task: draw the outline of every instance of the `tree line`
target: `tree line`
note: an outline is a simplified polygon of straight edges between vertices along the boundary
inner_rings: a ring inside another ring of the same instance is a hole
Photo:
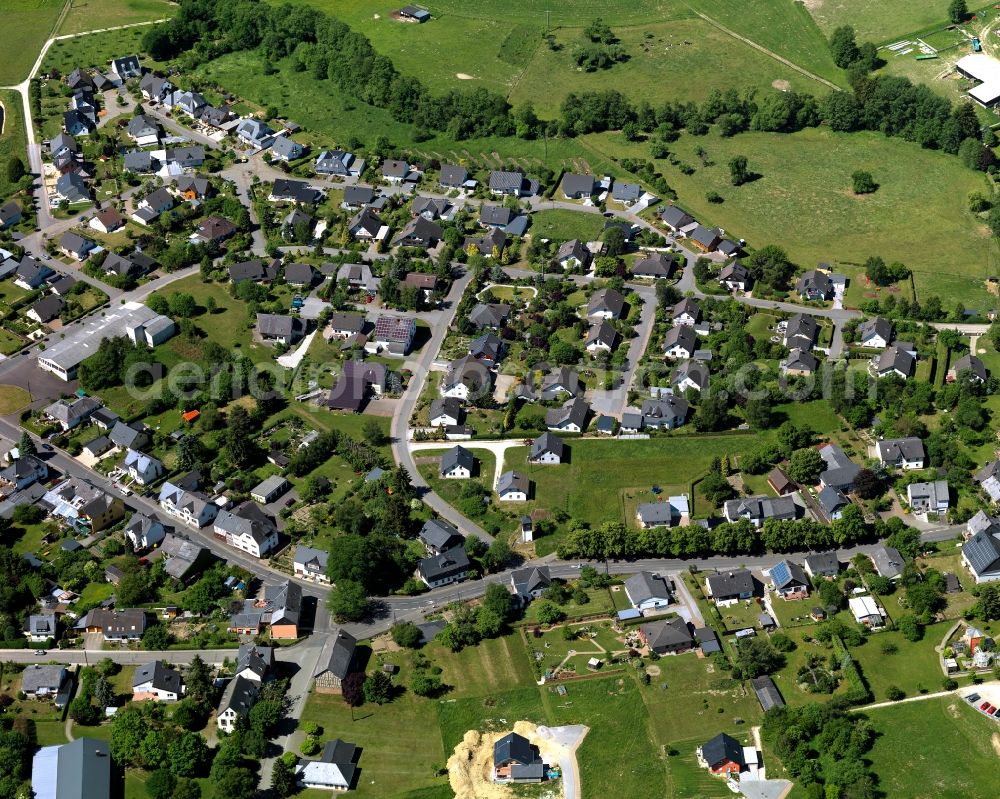
[[[965,101],[956,105],[906,78],[874,73],[880,63],[870,44],[857,45],[850,27],[836,31],[830,45],[836,61],[848,70],[851,90],[832,92],[822,99],[802,92],[774,92],[758,97],[755,91],[713,91],[703,103],[668,101],[656,107],[644,100],[635,104],[617,90],[574,92],[565,96],[556,120],[540,120],[529,102],[513,108],[503,96],[482,88],[455,90],[435,95],[417,78],[401,74],[389,58],[377,52],[369,39],[342,21],[309,7],[277,6],[245,0],[183,0],[175,18],[150,29],[143,38],[144,50],[159,61],[178,59],[191,68],[231,52],[257,51],[264,61],[264,74],[276,72],[273,63],[290,57],[293,69],[334,85],[344,95],[388,111],[395,121],[415,126],[418,141],[440,131],[457,140],[479,137],[516,135],[526,139],[628,129],[632,138],[656,132],[666,142],[683,130],[698,136],[716,124],[727,137],[746,130],[789,132],[826,123],[836,131],[873,130],[957,155],[964,141],[973,140],[981,150],[980,127],[973,107]],[[966,162],[978,162],[968,152]]]

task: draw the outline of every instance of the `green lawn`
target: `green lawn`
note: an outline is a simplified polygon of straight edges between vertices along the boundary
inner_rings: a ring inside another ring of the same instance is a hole
[[[29,167],[27,152],[27,142],[24,121],[23,105],[20,95],[10,90],[0,90],[0,103],[3,107],[3,118],[2,135],[0,135],[0,163],[6,165],[13,156],[20,157],[27,171]],[[8,179],[6,166],[0,172],[0,199],[7,200],[16,188]]]
[[[530,684],[533,678],[527,654],[520,633],[516,632],[500,638],[484,640],[474,647],[467,648],[458,653],[452,653],[439,643],[431,642],[423,651],[436,663],[442,667],[441,681],[452,687],[449,697],[484,696]]]
[[[987,293],[982,280],[994,271],[990,265],[997,251],[981,222],[966,210],[968,193],[985,190],[984,176],[960,166],[953,157],[874,133],[838,134],[821,127],[790,135],[751,133],[726,139],[712,133],[705,137],[682,136],[671,148],[682,163],[700,164],[694,148],[703,147],[714,166],[699,168],[689,177],[662,161],[668,182],[676,188],[685,207],[704,223],[718,225],[759,245],[778,242],[802,268],[812,268],[819,262],[862,264],[871,254],[902,261],[913,270],[919,300],[936,293],[948,304],[961,299],[967,307],[997,307],[998,299]],[[763,177],[739,188],[731,187],[727,163],[739,153],[748,157],[750,168]],[[856,169],[870,169],[879,185],[877,193],[860,197],[850,191],[850,174]],[[705,193],[714,190],[725,198],[722,204],[709,204]],[[902,251],[891,248],[890,240],[907,240],[908,246]],[[956,247],[941,248],[941,241],[951,241]]]
[[[890,44],[912,37],[913,33],[938,25],[943,28],[947,25],[947,7],[936,0],[881,0],[877,3],[870,0],[838,0],[838,2],[808,3],[809,12],[825,35],[830,35],[837,26],[848,24],[854,27],[858,41],[869,41]],[[975,8],[978,4],[971,2],[969,8]]]
[[[14,85],[25,79],[35,61],[44,42],[52,34],[52,29],[58,18],[63,5],[62,0],[5,0],[3,5],[5,36],[8,43],[0,60],[0,85]]]
[[[532,215],[531,235],[535,237],[551,239],[557,241],[564,241],[572,239],[579,239],[583,241],[590,241],[598,238],[603,227],[603,218],[597,214],[591,214],[560,209],[541,211]]]
[[[734,435],[679,435],[670,437],[631,441],[569,440],[570,463],[555,466],[527,464],[527,446],[507,450],[504,470],[515,468],[525,473],[534,482],[534,499],[527,506],[566,510],[572,516],[595,525],[610,520],[632,523],[632,519],[626,519],[626,502],[634,495],[648,491],[653,486],[686,485],[703,474],[714,456],[734,456],[754,448],[758,443],[757,437]],[[536,540],[536,548],[540,554],[553,550],[558,542],[553,537]],[[695,508],[696,513],[708,512],[708,508]]]
[[[132,24],[170,17],[175,13],[177,7],[165,0],[72,0],[71,8],[59,29],[59,34],[74,34],[108,27]]]
[[[730,799],[734,795],[728,788],[724,779],[712,775],[703,767],[699,765],[696,752],[698,747],[705,743],[706,737],[696,737],[671,743],[671,753],[667,760],[668,780],[670,787],[669,797],[697,797],[701,799]],[[749,737],[744,733],[736,736],[742,743],[750,744]],[[728,730],[732,735],[736,730]]]
[[[931,692],[939,690],[943,677],[935,648],[952,622],[944,622],[926,627],[923,639],[917,642],[909,642],[898,631],[888,630],[869,637],[861,647],[850,647],[850,653],[858,664],[877,701],[885,700],[887,687],[894,685],[902,689],[910,696],[918,694],[920,687]],[[896,645],[897,653],[889,655],[884,654],[883,647],[888,643]],[[891,598],[887,597],[886,602],[892,616]]]
[[[111,59],[129,53],[140,53],[144,65],[156,65],[146,54],[141,52],[141,41],[146,29],[139,27],[65,39],[54,42],[47,53],[42,65],[42,72],[47,72],[54,68],[65,74],[77,66],[106,68]],[[118,4],[123,5],[126,1],[139,6],[157,3],[166,11],[160,16],[170,16],[170,7],[165,3],[159,4],[157,0],[121,0]],[[86,0],[89,4],[110,5],[116,0]],[[84,0],[77,0],[82,15]]]
[[[954,696],[896,705],[866,712],[879,734],[874,747],[868,754],[885,795],[921,799],[963,799],[967,797],[993,795],[988,775],[995,773],[997,757],[991,738],[997,735],[998,726]]]
[[[487,696],[454,699],[447,697],[437,703],[438,723],[447,758],[469,730],[477,730],[481,732],[508,730],[518,721],[527,721],[539,724],[552,723],[553,719],[540,694],[539,688],[532,684],[521,687],[495,692]]]

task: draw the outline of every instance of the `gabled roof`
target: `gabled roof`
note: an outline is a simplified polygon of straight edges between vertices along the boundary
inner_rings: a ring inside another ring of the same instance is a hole
[[[586,174],[567,173],[563,175],[562,185],[563,191],[567,196],[584,195],[589,195],[593,194],[595,184],[593,176]]]
[[[751,683],[764,712],[766,712],[773,707],[782,707],[785,703],[777,687],[771,677],[766,675],[751,679]]]
[[[845,507],[850,504],[846,496],[837,488],[831,485],[826,485],[819,493],[817,497],[819,503],[828,514],[832,514]]]
[[[592,296],[588,304],[588,315],[594,315],[599,313],[608,312],[617,317],[621,315],[625,306],[625,301],[623,296],[617,291],[611,288],[607,288],[596,291]]]
[[[685,325],[677,325],[669,329],[664,337],[663,349],[665,352],[673,349],[679,347],[689,354],[693,353],[697,347],[698,342],[698,338],[697,334],[692,327]]]
[[[513,732],[504,736],[495,742],[493,758],[494,766],[513,763],[524,765],[530,765],[540,760],[537,748],[532,746],[526,738]]]
[[[455,527],[440,519],[429,519],[423,526],[418,536],[420,541],[431,550],[444,551],[462,543],[463,537]]]
[[[921,460],[926,456],[922,441],[915,437],[896,439],[885,439],[878,441],[876,445],[881,461],[894,463],[901,459],[910,462]]]
[[[686,297],[674,306],[671,310],[671,315],[674,320],[683,315],[687,315],[692,317],[697,321],[701,316],[701,309],[699,304],[692,298]]]
[[[586,424],[586,418],[590,410],[590,405],[581,397],[574,397],[566,401],[562,407],[547,411],[545,415],[545,422],[548,427],[559,427],[567,423],[574,424],[582,430]]]
[[[462,187],[468,178],[468,172],[464,167],[456,165],[446,164],[442,164],[440,172],[439,184],[453,188],[458,188]]]
[[[325,673],[330,673],[341,679],[347,676],[352,670],[357,641],[353,636],[341,627],[336,627],[327,637],[316,666],[313,676],[315,678]]]
[[[181,694],[182,682],[180,673],[169,668],[159,659],[138,668],[134,674],[132,682],[133,689],[148,682],[153,689]]]
[[[738,763],[741,768],[745,767],[742,745],[735,739],[725,733],[721,733],[702,745],[701,750],[702,756],[711,769],[721,766],[728,762]]]
[[[984,364],[982,360],[976,356],[967,353],[956,361],[953,367],[956,375],[960,375],[964,371],[968,371],[977,379],[981,382],[985,382],[988,375]]]
[[[980,531],[967,540],[962,546],[962,552],[970,567],[978,577],[986,573],[1000,571],[1000,539],[986,531]]]
[[[688,226],[694,222],[693,218],[675,205],[668,205],[661,213],[662,221],[672,228],[679,229]]]
[[[667,647],[674,647],[693,644],[693,638],[688,624],[683,618],[676,617],[669,619],[651,622],[640,626],[642,633],[651,649],[655,650]]]
[[[672,254],[657,253],[653,253],[635,263],[632,268],[632,272],[633,276],[642,277],[656,277],[669,278],[673,272],[676,266],[676,259]]]
[[[460,445],[456,446],[445,452],[441,459],[440,468],[440,472],[443,476],[456,468],[463,468],[472,472],[475,467],[475,458],[471,452]]]
[[[784,589],[796,586],[809,586],[809,581],[806,575],[802,569],[798,564],[788,560],[781,560],[770,569],[770,577],[776,589]]]
[[[433,555],[419,561],[418,570],[427,581],[432,582],[438,579],[467,572],[470,567],[470,561],[462,546],[456,546],[437,555]]]
[[[879,575],[892,579],[901,575],[904,567],[904,560],[898,550],[892,547],[885,545],[880,545],[871,554],[871,558],[874,564],[876,570]]]
[[[469,313],[468,319],[476,328],[489,327],[500,327],[506,322],[511,310],[509,305],[497,303],[477,303]]]
[[[520,190],[524,183],[524,176],[521,172],[498,171],[492,171],[489,176],[488,183],[490,190],[503,191],[509,191]]]
[[[527,496],[530,492],[530,480],[524,475],[518,472],[512,470],[501,474],[497,483],[497,494],[502,496],[506,493],[515,492],[522,492]]]
[[[709,370],[702,363],[692,360],[684,362],[676,369],[671,378],[671,382],[676,385],[689,380],[697,385],[701,391],[709,384]]]
[[[529,456],[529,460],[533,460],[538,458],[547,453],[552,453],[561,459],[564,455],[565,449],[565,445],[562,439],[550,432],[545,432],[533,441],[530,448]]]
[[[631,603],[635,606],[652,599],[663,599],[669,601],[671,597],[671,593],[665,579],[659,575],[648,571],[641,571],[624,580],[624,589]],[[669,509],[669,503],[656,503],[665,505]]]
[[[889,321],[881,317],[873,317],[864,320],[858,327],[858,338],[862,343],[873,336],[877,336],[883,339],[887,343],[891,341],[893,336],[893,326]]]
[[[532,592],[543,590],[551,584],[549,566],[540,566],[538,567],[530,567],[514,570],[511,575],[511,583],[516,593],[521,596],[529,596]]]
[[[712,575],[707,578],[707,582],[713,597],[722,597],[738,595],[753,592],[755,587],[753,577],[750,571],[746,569],[739,569],[719,574]]]

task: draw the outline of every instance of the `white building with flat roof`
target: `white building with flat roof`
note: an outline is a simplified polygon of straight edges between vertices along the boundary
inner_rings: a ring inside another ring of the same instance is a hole
[[[961,76],[980,82],[967,94],[974,100],[985,107],[994,108],[1000,101],[1000,61],[983,53],[975,53],[964,56],[956,64],[956,69]]]

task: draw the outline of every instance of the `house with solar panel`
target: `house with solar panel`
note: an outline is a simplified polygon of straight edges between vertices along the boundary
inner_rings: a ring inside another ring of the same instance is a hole
[[[770,569],[769,576],[772,587],[777,594],[786,600],[807,598],[809,591],[809,580],[801,566],[788,560],[782,560]]]

